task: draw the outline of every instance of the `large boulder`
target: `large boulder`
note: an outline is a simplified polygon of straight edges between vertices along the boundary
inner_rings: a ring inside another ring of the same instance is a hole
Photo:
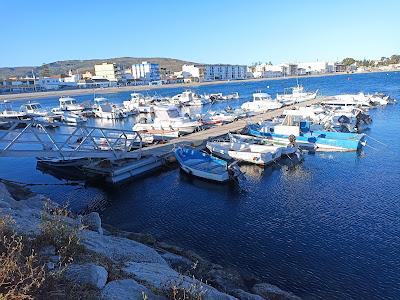
[[[80,216],[79,216],[81,224],[85,228],[92,231],[98,232],[99,234],[103,234],[103,230],[101,226],[101,219],[98,213],[96,212],[92,212],[86,215]]]
[[[83,230],[81,233],[82,243],[87,249],[102,255],[116,263],[117,262],[121,263],[129,261],[138,262],[146,262],[157,263],[167,265],[164,259],[154,249],[129,239],[115,236],[111,236],[101,235],[93,231]]]
[[[191,277],[180,274],[165,264],[151,263],[143,263],[129,262],[123,270],[124,273],[143,283],[155,290],[161,291],[165,294],[170,294],[174,286],[179,290],[183,290],[204,300],[209,300],[213,299],[220,300],[225,300],[236,299],[236,298],[218,291],[218,290]]]
[[[289,292],[281,290],[280,288],[274,285],[266,283],[260,283],[255,285],[254,285],[252,289],[253,293],[257,294],[269,300],[300,300],[301,298]]]
[[[92,263],[86,264],[73,264],[67,267],[64,274],[65,278],[70,281],[78,284],[87,285],[100,289],[104,287],[107,281],[108,276],[108,272],[104,267],[96,265]]]
[[[147,288],[141,285],[132,279],[123,279],[121,280],[117,280],[107,283],[101,293],[101,297],[105,300],[136,300],[151,299],[149,300],[158,299],[166,299],[156,295],[151,291]],[[144,297],[147,296],[147,298]]]

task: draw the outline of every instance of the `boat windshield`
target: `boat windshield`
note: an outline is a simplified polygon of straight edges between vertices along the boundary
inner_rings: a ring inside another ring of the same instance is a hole
[[[179,110],[168,110],[168,116],[171,118],[176,118],[180,117],[180,115],[178,111]]]
[[[31,104],[30,107],[30,109],[34,110],[39,109],[41,109],[42,108],[40,104]],[[29,110],[29,105],[28,108]]]

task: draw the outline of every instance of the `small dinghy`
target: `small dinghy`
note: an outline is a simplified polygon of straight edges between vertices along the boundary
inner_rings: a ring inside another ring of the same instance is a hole
[[[208,154],[194,149],[178,147],[174,152],[177,160],[182,170],[190,175],[213,181],[220,182],[226,182],[237,177],[237,169],[231,168],[226,161],[212,156]]]
[[[222,158],[227,159],[232,159],[260,165],[265,165],[270,163],[280,158],[282,154],[282,147],[270,145],[260,145],[241,142],[207,142],[206,146],[210,151],[213,154]]]

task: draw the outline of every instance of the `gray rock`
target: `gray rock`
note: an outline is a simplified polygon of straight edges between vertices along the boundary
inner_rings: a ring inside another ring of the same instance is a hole
[[[241,289],[235,289],[230,291],[230,294],[236,297],[241,300],[264,300],[264,298],[259,295],[249,293]]]
[[[129,239],[113,236],[105,236],[92,231],[83,230],[81,233],[82,243],[86,248],[99,254],[106,256],[114,262],[124,262],[128,261],[141,262],[149,262],[167,265],[165,261],[154,249]]]
[[[81,223],[85,228],[86,229],[97,232],[101,234],[103,234],[103,230],[101,226],[101,219],[98,213],[96,212],[92,212],[86,215],[80,216]]]
[[[104,288],[101,293],[101,297],[105,300],[141,300],[145,299],[144,296],[147,296],[149,300],[158,299],[165,299],[152,293],[149,289],[138,283],[132,279],[124,279],[122,280],[117,280],[109,282]]]
[[[185,272],[191,270],[194,264],[192,261],[187,258],[174,254],[168,252],[161,255],[164,259],[165,259],[169,266],[176,270],[181,272]]]
[[[281,290],[280,288],[274,285],[266,283],[261,283],[253,286],[252,290],[254,293],[259,295],[269,300],[300,300],[301,298],[289,292]]]
[[[104,287],[107,281],[108,273],[104,267],[100,266],[90,263],[86,264],[77,265],[79,264],[73,264],[67,267],[64,274],[66,279],[75,283],[89,285],[96,288],[101,289]]]
[[[151,263],[141,263],[131,262],[122,270],[128,275],[132,276],[137,280],[144,283],[153,289],[162,291],[165,293],[169,293],[174,286],[179,289],[183,289],[195,296],[201,296],[201,299],[205,300],[214,299],[221,300],[232,299],[236,299],[236,298],[218,291],[214,288],[199,281],[191,277],[182,275],[172,269],[167,264]]]

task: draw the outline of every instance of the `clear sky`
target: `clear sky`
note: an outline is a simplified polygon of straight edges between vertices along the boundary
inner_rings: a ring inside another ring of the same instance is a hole
[[[37,65],[58,60],[75,59],[108,58],[124,56],[143,57],[170,57],[206,63],[233,63],[248,64],[258,61],[278,63],[286,61],[294,62],[320,60],[335,60],[350,56],[356,58],[378,58],[400,52],[400,0],[349,0],[345,1],[281,0],[157,0],[143,1],[104,0],[35,1],[22,0],[18,1],[0,1],[0,66],[14,66]]]

